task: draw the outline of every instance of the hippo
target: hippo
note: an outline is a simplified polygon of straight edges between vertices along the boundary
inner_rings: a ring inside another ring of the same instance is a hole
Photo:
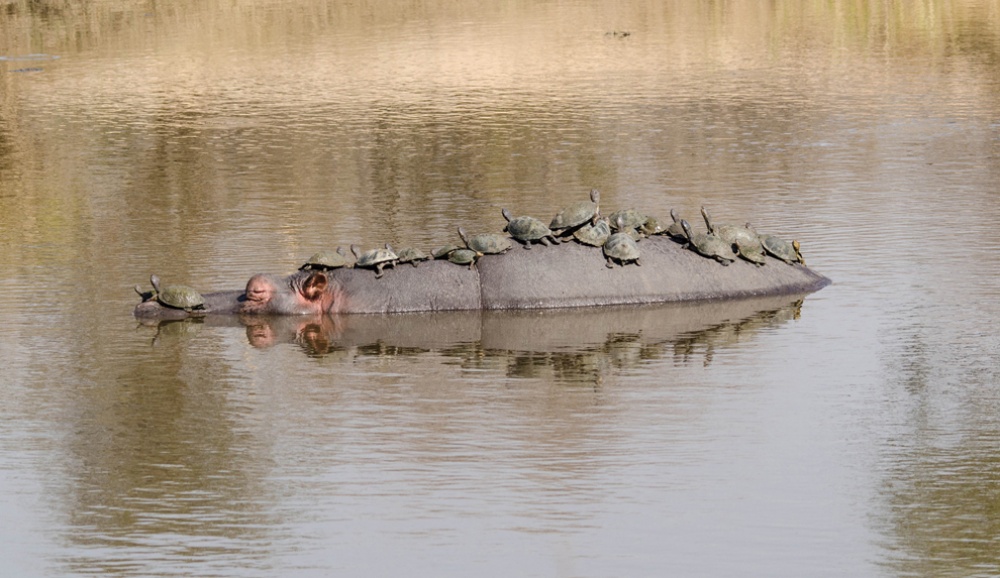
[[[476,310],[520,310],[717,300],[807,293],[821,289],[832,281],[801,264],[790,265],[768,256],[766,267],[739,261],[727,267],[703,257],[664,237],[649,237],[640,243],[643,266],[630,265],[609,269],[600,249],[571,243],[482,257],[473,270],[442,260],[430,261],[418,268],[398,268],[385,271],[379,279],[372,270],[344,268],[325,271],[298,271],[286,276],[258,274],[250,278],[244,289],[203,294],[206,308],[199,314],[286,315],[422,312]],[[182,319],[191,313],[165,307],[147,297],[133,310],[136,318],[159,319]]]

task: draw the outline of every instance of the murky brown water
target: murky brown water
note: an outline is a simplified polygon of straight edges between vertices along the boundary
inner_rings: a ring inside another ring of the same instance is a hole
[[[987,576],[1000,574],[1000,337],[1000,195],[1000,1],[947,2],[422,2],[0,2],[0,557],[10,575],[385,576],[643,576],[662,575]],[[230,319],[143,327],[132,319],[133,287],[153,273],[207,290],[237,288],[255,271],[288,271],[319,247],[387,242],[429,247],[454,238],[455,227],[500,228],[500,207],[546,214],[598,187],[608,207],[636,206],[665,215],[672,206],[691,216],[704,203],[722,220],[743,220],[802,240],[808,262],[836,284],[803,300],[566,312],[263,320],[249,327]]]

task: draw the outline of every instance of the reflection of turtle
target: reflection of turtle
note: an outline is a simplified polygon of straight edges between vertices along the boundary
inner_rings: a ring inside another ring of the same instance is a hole
[[[732,246],[723,241],[715,235],[702,233],[695,234],[692,230],[690,225],[687,221],[682,219],[681,224],[689,240],[689,246],[698,253],[704,256],[715,259],[724,265],[728,265],[735,260],[735,255],[732,250]]]
[[[198,291],[188,286],[180,285],[174,285],[161,287],[159,277],[153,273],[150,278],[150,282],[154,290],[150,298],[155,299],[162,305],[169,308],[178,309],[190,312],[201,311],[205,309],[204,299]],[[136,292],[145,297],[139,286],[135,287]]]
[[[590,195],[590,201],[583,201],[571,204],[558,212],[552,220],[549,226],[550,229],[557,232],[561,235],[568,235],[578,227],[589,221],[594,225],[599,217],[599,199],[600,195],[598,189],[592,189]]]
[[[610,235],[603,247],[603,252],[607,259],[607,268],[613,268],[615,260],[624,266],[628,262],[633,262],[637,265],[642,265],[639,261],[640,253],[635,241],[628,231],[625,226],[623,217],[619,216],[617,220],[618,228],[620,232]]]
[[[573,233],[573,237],[579,242],[588,245],[598,247],[603,247],[611,235],[611,230],[607,220],[601,217],[595,224],[588,223],[579,228]]]
[[[470,270],[474,269],[476,262],[483,254],[483,253],[467,248],[458,248],[448,253],[447,259],[453,263],[463,265],[468,264]]]
[[[531,242],[539,242],[545,245],[550,245],[550,241],[554,242],[558,242],[554,237],[552,232],[542,221],[530,216],[513,217],[509,211],[505,208],[501,210],[503,216],[508,222],[504,230],[510,234],[517,241],[523,243],[526,249],[530,249]]]
[[[462,227],[458,227],[458,234],[469,249],[484,254],[498,254],[506,252],[512,248],[512,244],[510,238],[505,235],[497,233],[483,233],[471,235],[467,234]]]
[[[369,250],[362,254],[355,244],[350,247],[357,259],[354,267],[368,268],[372,268],[376,270],[376,278],[382,277],[384,267],[393,267],[399,258],[387,242],[384,248]]]
[[[796,239],[790,243],[778,237],[771,235],[762,235],[761,240],[764,250],[769,254],[791,265],[797,262],[806,265],[801,253],[799,243]]]
[[[409,247],[401,249],[397,254],[398,258],[398,263],[411,263],[413,267],[417,267],[420,261],[429,260],[431,257],[427,255],[417,248]]]
[[[338,247],[336,252],[328,251],[324,250],[316,253],[305,262],[299,269],[300,271],[313,270],[324,271],[348,266],[350,264],[342,248]]]

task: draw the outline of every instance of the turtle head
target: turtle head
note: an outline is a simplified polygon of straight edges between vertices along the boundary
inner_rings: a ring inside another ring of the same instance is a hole
[[[683,219],[681,219],[680,222],[682,228],[685,234],[689,240],[693,240],[693,232],[690,223]]]
[[[503,216],[505,220],[509,222],[513,220],[513,217],[509,210],[505,208],[501,209],[502,216]]]
[[[679,223],[680,221],[679,215],[675,209],[671,208],[670,213],[670,215],[674,223]]]
[[[337,253],[342,256],[346,257],[346,254],[342,246],[338,246],[336,250]]]
[[[155,274],[150,275],[150,282],[154,290],[154,295],[160,293],[160,278]]]
[[[457,230],[458,233],[463,242],[468,248],[468,240],[466,232],[463,227],[459,226]]]
[[[360,259],[361,255],[361,253],[359,249],[355,244],[351,244],[350,248],[352,253],[355,257],[356,259]]]
[[[805,261],[803,256],[802,256],[800,244],[798,240],[793,240],[792,245],[797,257],[799,262],[803,265],[805,265]]]
[[[714,233],[714,228],[713,228],[709,214],[706,208],[703,205],[701,208],[701,213],[706,224],[706,226],[709,231]]]
[[[590,197],[591,201],[595,203],[599,203],[600,201],[600,194],[598,189],[594,188],[593,188],[590,193]]]

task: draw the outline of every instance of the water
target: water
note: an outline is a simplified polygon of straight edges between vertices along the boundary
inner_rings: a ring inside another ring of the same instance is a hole
[[[677,575],[986,576],[999,574],[1000,429],[998,174],[1000,170],[999,4],[994,1],[803,3],[469,3],[196,2],[148,5],[109,0],[85,4],[12,1],[0,9],[0,336],[0,554],[10,575],[232,576],[409,575],[632,576]],[[596,186],[605,205],[694,215],[704,203],[720,221],[743,221],[802,241],[808,263],[835,283],[804,299],[593,311],[269,320],[140,325],[129,314],[149,273],[206,290],[239,288],[252,273],[288,271],[319,248],[385,242],[432,247],[454,239],[457,225],[482,231],[502,227],[500,208],[546,216]]]

